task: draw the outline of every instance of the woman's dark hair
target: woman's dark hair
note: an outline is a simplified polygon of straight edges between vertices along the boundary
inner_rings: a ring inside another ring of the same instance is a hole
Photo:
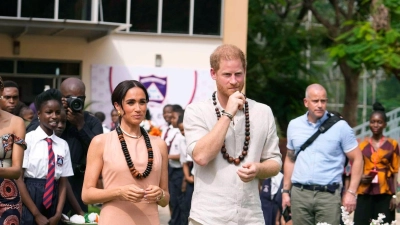
[[[383,107],[381,103],[377,102],[376,101],[373,105],[373,111],[370,117],[370,118],[375,114],[380,114],[384,120],[386,123],[387,121],[387,117],[385,112],[385,108]]]
[[[184,110],[183,113],[179,115],[177,122],[177,126],[178,125],[182,123],[183,123],[184,115]]]
[[[172,105],[171,104],[167,104],[163,107],[163,111],[164,110],[169,107],[173,108],[172,107]]]
[[[132,88],[137,87],[141,89],[142,89],[145,94],[146,98],[146,102],[149,102],[149,96],[146,88],[139,82],[135,80],[127,80],[120,82],[116,87],[113,92],[111,98],[113,106],[115,102],[119,104],[123,110],[122,102],[125,97],[127,92]]]
[[[50,100],[55,100],[59,102],[60,106],[62,105],[61,100],[61,98],[62,96],[60,91],[56,89],[49,89],[45,91],[36,96],[34,103],[37,110],[39,111],[44,103]]]
[[[182,105],[181,107],[179,104],[175,104],[173,105],[172,106],[172,112],[179,112],[183,111]]]

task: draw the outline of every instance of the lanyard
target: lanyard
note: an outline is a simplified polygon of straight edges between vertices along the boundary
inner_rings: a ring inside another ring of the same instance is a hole
[[[375,151],[374,150],[374,148],[372,144],[372,138],[369,139],[370,145],[371,156],[371,160],[372,160],[374,164],[374,168],[375,172],[377,168],[377,160],[374,160],[372,159],[374,158],[376,159],[378,156],[375,157],[372,156],[374,152],[376,152],[377,152],[377,151],[380,147],[381,146],[382,146],[384,140],[384,136],[383,135],[379,142],[378,149]]]

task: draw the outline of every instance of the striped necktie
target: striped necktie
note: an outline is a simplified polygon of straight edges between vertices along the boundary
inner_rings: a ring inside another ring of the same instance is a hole
[[[54,153],[52,147],[52,139],[50,138],[46,138],[46,140],[48,144],[48,171],[46,179],[45,190],[43,196],[43,204],[47,210],[51,205],[52,203],[52,198],[54,186],[55,176],[55,172]]]
[[[167,139],[169,130],[170,130],[170,128],[169,126],[165,133],[163,140],[165,141]]]

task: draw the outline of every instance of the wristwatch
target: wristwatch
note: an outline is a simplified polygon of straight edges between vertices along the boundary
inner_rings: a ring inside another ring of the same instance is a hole
[[[290,190],[285,189],[281,189],[281,193],[286,193],[290,194]]]

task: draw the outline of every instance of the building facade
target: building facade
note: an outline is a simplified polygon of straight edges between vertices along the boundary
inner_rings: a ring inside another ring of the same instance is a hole
[[[20,85],[21,100],[27,104],[33,101],[34,97],[42,91],[46,85],[57,89],[64,78],[71,77],[80,77],[86,85],[87,89],[86,94],[89,102],[92,98],[91,89],[92,69],[94,65],[101,65],[133,67],[138,66],[145,67],[209,69],[209,55],[217,46],[223,43],[235,44],[246,52],[247,26],[247,16],[248,0],[108,0],[1,0],[0,5],[0,75],[5,80],[14,80]]]

